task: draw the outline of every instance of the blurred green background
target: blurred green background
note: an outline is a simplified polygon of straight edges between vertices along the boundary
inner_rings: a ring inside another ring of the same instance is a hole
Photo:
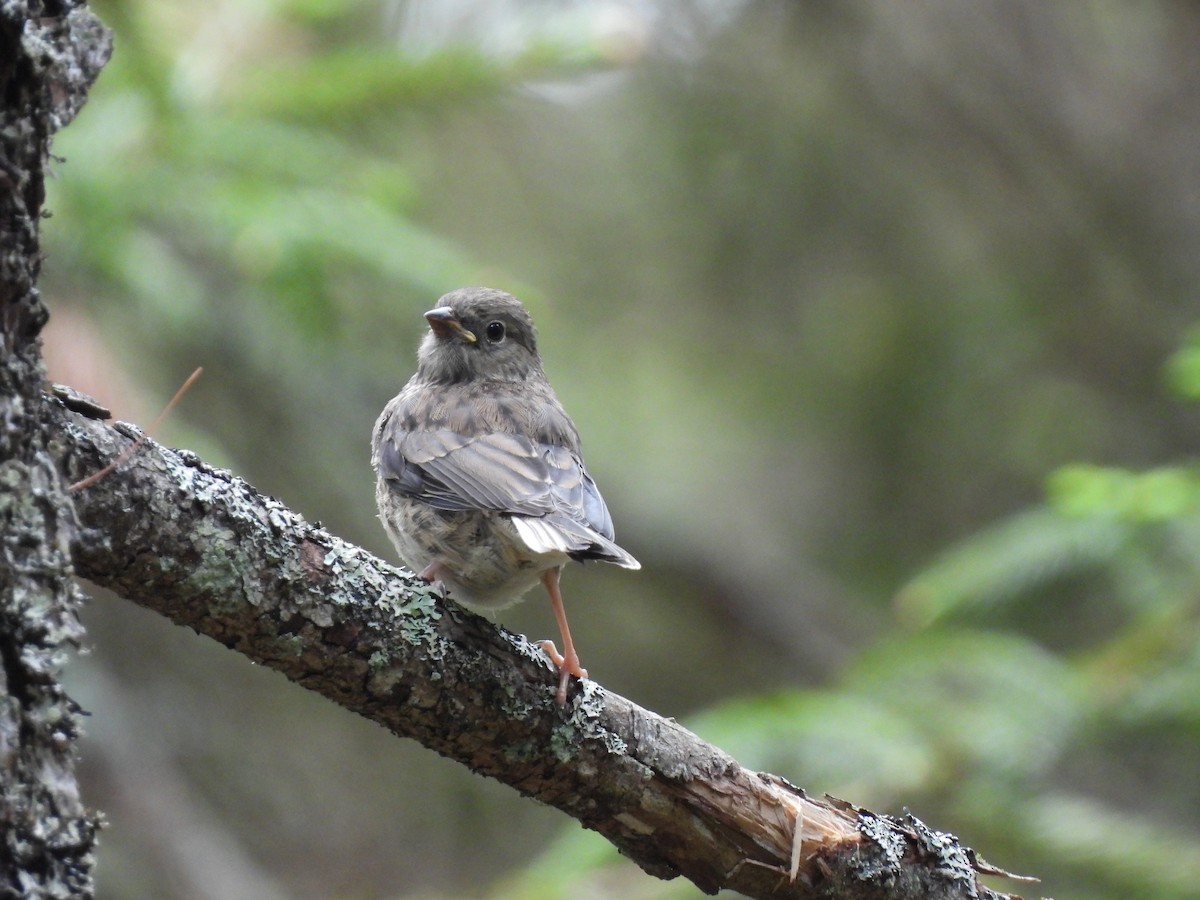
[[[909,809],[1010,869],[1043,877],[1041,887],[994,886],[1061,898],[1194,898],[1200,860],[1200,488],[1193,459],[1200,430],[1200,304],[1200,6],[1180,3],[890,2],[283,0],[94,0],[117,49],[80,118],[61,135],[46,232],[50,375],[94,394],[123,417],[147,424],[195,365],[207,372],[158,436],[227,467],[342,536],[395,559],[375,516],[367,446],[373,418],[411,373],[426,310],[450,288],[479,283],[514,291],[535,314],[549,376],[583,433],[587,459],[641,573],[598,566],[568,572],[565,596],[584,663],[601,683],[686,724],[753,766],[883,812]],[[85,612],[91,650],[71,665],[71,691],[92,714],[82,751],[85,798],[108,815],[97,876],[102,898],[694,897],[689,884],[655,882],[571,821],[444,761],[129,603],[98,593]],[[555,629],[540,596],[499,615],[504,626],[541,638]]]

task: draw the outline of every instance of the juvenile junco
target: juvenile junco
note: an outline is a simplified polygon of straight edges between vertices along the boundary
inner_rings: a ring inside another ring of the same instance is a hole
[[[516,601],[540,580],[549,594],[564,644],[564,656],[548,641],[542,644],[561,673],[556,699],[563,706],[570,675],[586,677],[571,639],[559,586],[561,568],[570,560],[601,560],[638,570],[640,563],[615,543],[609,510],[582,462],[578,432],[548,384],[538,352],[533,320],[515,296],[476,286],[447,293],[425,317],[431,328],[419,347],[417,372],[382,411],[373,431],[372,460],[377,476],[376,494],[380,519],[403,561],[427,580],[441,583],[453,598],[473,607],[499,608]]]

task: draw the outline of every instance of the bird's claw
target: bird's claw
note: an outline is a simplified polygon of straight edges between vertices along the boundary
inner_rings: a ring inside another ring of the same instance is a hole
[[[586,679],[588,675],[587,671],[579,663],[578,657],[571,659],[560,654],[553,641],[548,639],[535,642],[546,653],[559,672],[559,683],[556,693],[556,701],[560,707],[566,705],[567,689],[569,685],[569,680],[572,675],[581,679]]]
[[[558,651],[556,646],[552,640],[547,639],[536,642],[539,647],[545,652],[555,666],[562,671],[564,667],[569,674],[585,680],[588,676],[588,672],[579,663],[577,657],[572,663]]]
[[[419,577],[437,588],[440,592],[441,597],[443,601],[448,600],[448,595],[446,585],[444,581],[441,577],[441,564],[437,561],[427,566],[419,573]]]

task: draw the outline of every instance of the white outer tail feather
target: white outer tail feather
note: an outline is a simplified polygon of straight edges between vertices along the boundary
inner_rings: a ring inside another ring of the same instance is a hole
[[[511,520],[521,540],[533,551],[539,553],[547,553],[556,552],[569,553],[573,548],[564,533],[559,529],[539,518],[529,518],[521,516],[513,516]]]
[[[629,569],[640,569],[640,563],[612,541],[597,534],[585,526],[572,522],[557,522],[552,518],[512,516],[510,520],[513,524],[521,541],[534,553],[560,553],[568,555],[583,551],[590,551],[597,554],[595,558],[614,563]]]

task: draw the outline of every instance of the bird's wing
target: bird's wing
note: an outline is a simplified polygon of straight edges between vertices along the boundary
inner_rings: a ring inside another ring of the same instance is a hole
[[[613,543],[613,528],[606,504],[577,454],[566,448],[538,442],[524,436],[499,432],[470,437],[448,430],[394,432],[383,437],[379,452],[379,472],[401,493],[444,511],[489,510],[512,515],[522,539],[535,551],[559,550],[576,556],[606,558],[626,564],[633,559]]]

